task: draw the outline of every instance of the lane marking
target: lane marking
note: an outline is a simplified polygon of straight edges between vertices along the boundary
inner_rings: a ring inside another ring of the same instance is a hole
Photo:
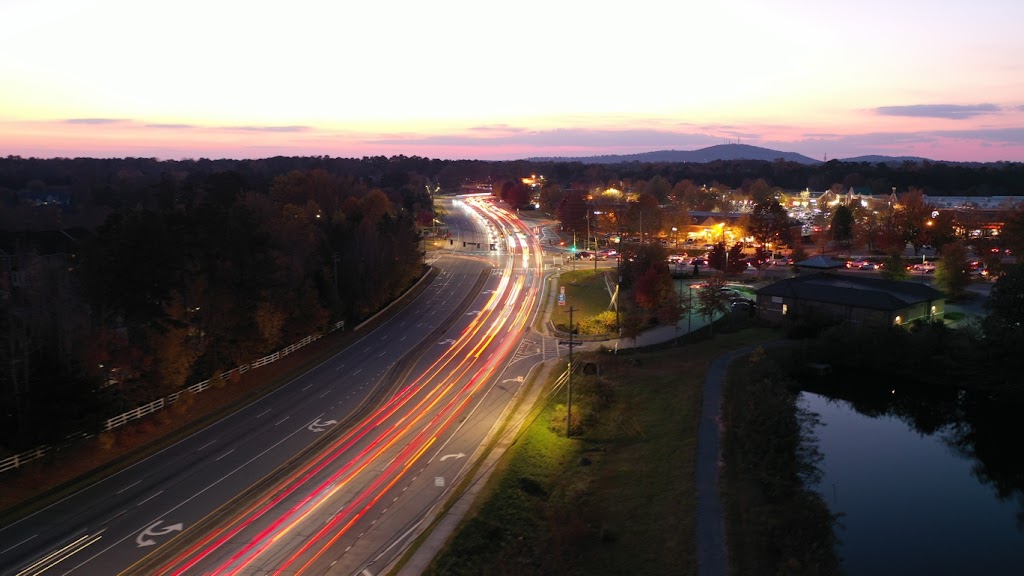
[[[163,493],[163,490],[161,490],[156,493],[142,501],[137,504],[137,506],[140,506],[151,500],[157,496]]]
[[[234,451],[234,449],[232,449],[227,452],[224,453],[220,456],[216,458],[216,462],[220,460]]]
[[[141,480],[139,480],[134,483],[127,486],[116,492],[116,494],[120,494],[141,482]]]

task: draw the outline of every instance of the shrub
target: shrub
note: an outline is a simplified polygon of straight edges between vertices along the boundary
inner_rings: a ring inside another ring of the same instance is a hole
[[[98,443],[101,449],[105,451],[108,451],[114,448],[117,439],[115,433],[111,431],[105,431],[100,433],[98,437]]]
[[[578,324],[578,329],[579,333],[584,334],[596,335],[614,333],[616,330],[616,316],[614,311],[606,311],[594,316],[586,318]]]

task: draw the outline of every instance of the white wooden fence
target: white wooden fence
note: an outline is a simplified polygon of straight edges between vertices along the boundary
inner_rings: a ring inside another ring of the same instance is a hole
[[[189,393],[195,394],[210,388],[210,380],[208,379],[134,409],[105,420],[104,428],[107,432],[128,422],[158,411],[178,401],[184,394]],[[229,379],[233,373],[243,374],[251,369],[261,367],[276,361],[322,337],[322,334],[316,334],[307,337],[281,350],[246,364],[221,373],[220,377],[225,380]],[[15,469],[29,462],[43,457],[55,448],[49,446],[43,446],[0,460],[0,473]],[[345,321],[339,321],[329,328],[328,333],[345,329]]]

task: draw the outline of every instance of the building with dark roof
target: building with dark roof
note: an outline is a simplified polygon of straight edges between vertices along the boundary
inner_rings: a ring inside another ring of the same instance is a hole
[[[789,316],[807,313],[829,316],[845,322],[858,324],[899,325],[918,320],[940,319],[944,316],[945,298],[943,293],[925,284],[830,272],[820,272],[787,278],[756,290],[759,313],[764,320],[779,322]]]

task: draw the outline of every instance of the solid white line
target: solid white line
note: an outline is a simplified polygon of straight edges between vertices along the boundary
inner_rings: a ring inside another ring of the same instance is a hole
[[[39,534],[35,534],[22,541],[2,551],[0,551],[0,555],[6,554],[8,552],[36,537]]]
[[[234,451],[234,449],[229,450],[229,451],[224,453],[220,456],[216,458],[216,461],[218,461]]]

